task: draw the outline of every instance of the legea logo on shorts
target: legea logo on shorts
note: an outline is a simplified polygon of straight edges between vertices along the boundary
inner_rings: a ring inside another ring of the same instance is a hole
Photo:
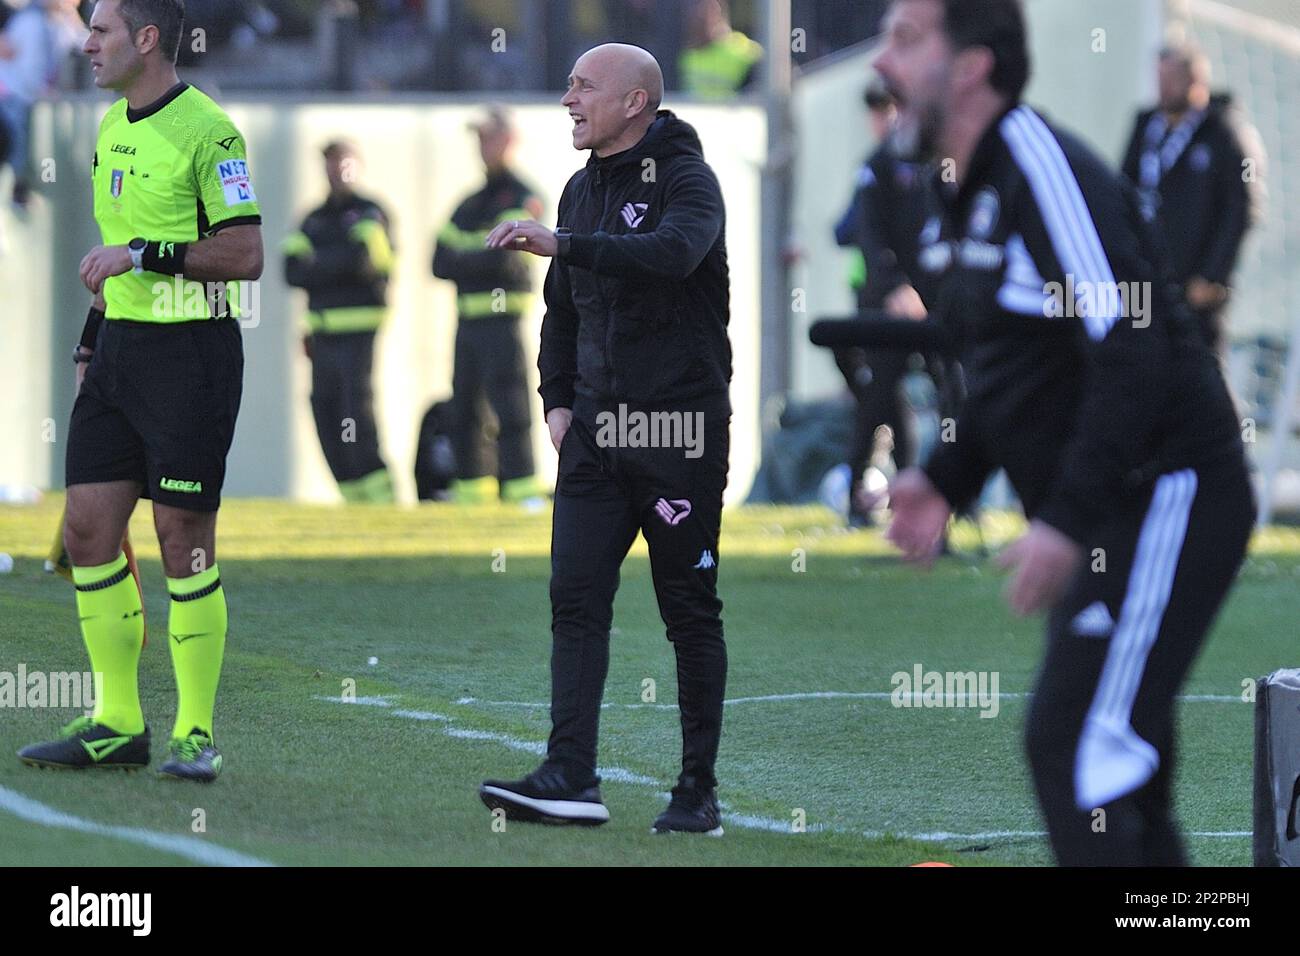
[[[161,490],[179,493],[194,494],[202,493],[202,482],[180,480],[166,477],[163,477],[160,482],[160,486]]]

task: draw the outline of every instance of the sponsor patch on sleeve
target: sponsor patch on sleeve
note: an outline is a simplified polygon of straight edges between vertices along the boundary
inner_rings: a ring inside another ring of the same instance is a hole
[[[231,207],[257,201],[249,175],[246,159],[232,159],[216,163],[216,175],[221,183],[226,204]]]

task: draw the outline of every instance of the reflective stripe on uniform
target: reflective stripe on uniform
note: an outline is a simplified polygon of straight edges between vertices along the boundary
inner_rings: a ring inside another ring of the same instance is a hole
[[[495,224],[510,221],[532,221],[534,217],[528,210],[521,208],[512,208],[504,211],[498,215]]]
[[[385,319],[387,312],[386,308],[381,306],[360,306],[313,310],[307,312],[307,323],[312,332],[336,333],[343,332],[372,331],[378,329]]]
[[[496,314],[515,314],[525,312],[532,304],[532,294],[528,292],[497,290],[462,294],[457,297],[457,308],[461,318],[476,318]]]
[[[380,274],[387,275],[391,270],[394,259],[393,250],[386,231],[381,223],[372,219],[363,219],[355,224],[349,231],[349,238],[364,245],[374,268]]]
[[[691,94],[703,98],[723,99],[737,93],[751,68],[762,58],[762,46],[739,31],[732,31],[729,35],[703,47],[684,51],[680,58],[680,70],[683,87]]]
[[[288,235],[283,241],[281,247],[282,253],[288,257],[294,257],[310,255],[314,252],[314,248],[308,236],[300,231]]]
[[[490,230],[463,230],[449,222],[444,227],[437,236],[437,242],[454,250],[461,251],[469,251],[482,250],[489,234]]]
[[[449,221],[437,235],[437,242],[457,251],[482,251],[491,229],[469,230],[462,229]],[[500,213],[494,221],[492,227],[508,221],[533,221],[533,216],[528,210],[521,208],[511,208]]]

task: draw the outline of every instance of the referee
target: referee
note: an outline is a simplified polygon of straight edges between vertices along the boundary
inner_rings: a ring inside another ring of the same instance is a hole
[[[150,756],[150,736],[138,697],[137,670],[143,639],[142,603],[121,550],[123,533],[139,497],[151,498],[171,603],[168,632],[180,702],[162,775],[206,782],[217,778],[223,760],[213,743],[213,712],[227,629],[227,609],[215,552],[216,513],[241,395],[243,360],[239,325],[230,315],[234,295],[225,282],[258,279],[264,264],[259,209],[249,175],[243,138],[224,112],[206,95],[178,80],[175,66],[184,15],[182,0],[98,0],[85,47],[97,86],[122,93],[102,121],[92,171],[95,215],[104,241],[81,261],[80,278],[95,298],[75,360],[86,368],[68,433],[66,547],[72,563],[82,630],[93,670],[102,677],[93,717],[78,718],[66,727],[60,740],[25,747],[18,756],[30,765],[65,768],[146,766]]]
[[[1133,190],[1075,138],[1052,127],[1019,100],[1030,73],[1023,16],[1019,0],[894,0],[887,18],[887,45],[875,65],[900,99],[899,143],[918,156],[951,160],[955,188],[940,188],[945,209],[939,235],[921,252],[921,265],[941,282],[936,313],[963,357],[968,389],[951,441],[940,444],[923,469],[903,471],[890,489],[894,518],[888,535],[912,560],[929,561],[950,514],[973,500],[994,468],[1004,467],[1030,518],[1029,532],[1005,551],[1000,562],[1013,571],[1007,599],[1017,614],[1048,610],[1046,655],[1026,720],[1027,746],[1036,789],[1057,860],[1066,865],[1179,865],[1187,862],[1170,806],[1175,763],[1174,699],[1244,558],[1255,512],[1236,417],[1215,357],[1168,277]]]
[[[480,791],[484,803],[513,819],[593,825],[608,821],[596,776],[598,720],[609,659],[610,628],[620,566],[639,531],[646,537],[659,609],[675,651],[683,742],[682,770],[667,809],[654,823],[655,832],[721,833],[714,769],[720,736],[727,661],[716,581],[722,499],[728,469],[730,350],[727,334],[729,296],[724,209],[718,180],[705,161],[695,129],[660,109],[664,83],[657,61],[641,47],[608,43],[585,53],[574,66],[563,102],[573,120],[572,145],[592,151],[586,166],[572,177],[561,195],[555,233],[533,221],[505,222],[488,236],[488,245],[550,257],[539,365],[546,418],[559,458],[552,545],[552,732],[543,766],[521,781],[486,781]],[[650,447],[609,423],[651,413],[697,424],[692,447]]]

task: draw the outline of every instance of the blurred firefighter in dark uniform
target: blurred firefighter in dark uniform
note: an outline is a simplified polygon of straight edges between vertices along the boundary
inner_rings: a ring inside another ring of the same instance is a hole
[[[531,303],[532,274],[523,252],[485,248],[487,236],[499,223],[540,218],[542,203],[508,166],[516,134],[504,112],[493,108],[483,120],[470,125],[477,134],[487,179],[482,188],[463,201],[437,237],[433,263],[433,275],[456,282],[458,319],[453,376],[452,437],[458,477],[451,490],[454,500],[473,503],[490,500],[523,501],[540,497],[545,491],[535,476],[531,436],[531,401],[519,322]],[[488,405],[497,421],[495,476],[484,452],[484,422]]]
[[[758,75],[764,51],[760,44],[731,25],[727,0],[686,0],[686,47],[679,56],[678,67],[681,90],[689,94],[706,100],[724,100],[752,87]]]
[[[391,477],[381,456],[373,406],[372,369],[376,334],[387,316],[387,286],[394,260],[387,213],[377,202],[358,193],[355,188],[361,166],[356,146],[338,139],[324,149],[325,170],[331,191],[325,203],[308,215],[297,232],[289,236],[283,244],[286,283],[308,291],[307,335],[303,346],[312,364],[312,407],[323,452],[345,501],[382,503],[394,501]]]

